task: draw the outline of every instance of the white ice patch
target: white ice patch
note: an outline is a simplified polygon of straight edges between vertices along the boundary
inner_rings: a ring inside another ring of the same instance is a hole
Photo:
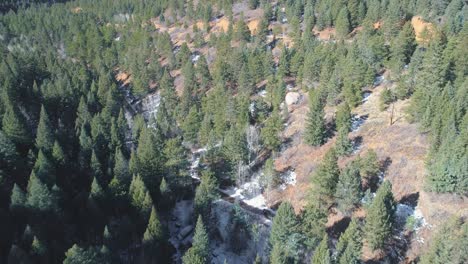
[[[255,109],[256,111],[255,107],[255,103],[253,102],[251,102],[249,106],[249,111],[251,115],[254,115],[255,113]]]
[[[250,181],[243,184],[238,187],[231,187],[222,191],[230,197],[234,198],[237,200],[242,201],[250,206],[260,209],[267,209],[266,200],[262,193],[262,188],[260,184],[260,175],[258,174],[253,176]]]
[[[373,84],[375,86],[373,87],[380,85],[385,79],[386,78],[382,75],[380,75],[376,77]]]
[[[368,91],[367,91],[363,93],[363,97],[362,102],[364,103],[368,101],[370,96],[371,96],[372,93]]]
[[[353,115],[351,119],[351,128],[352,132],[359,130],[359,129],[365,121],[366,120],[358,115]]]
[[[267,93],[267,91],[266,90],[262,90],[257,93],[257,94],[262,97],[266,97]]]
[[[201,55],[195,54],[197,55],[192,55],[192,59],[191,57],[192,63],[195,63],[199,60],[200,56]]]

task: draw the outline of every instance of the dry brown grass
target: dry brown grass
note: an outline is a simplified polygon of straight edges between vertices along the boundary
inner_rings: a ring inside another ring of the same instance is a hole
[[[335,28],[331,28],[331,27],[323,29],[324,30],[319,30],[315,27],[313,30],[314,35],[320,40],[324,41],[328,41],[334,38],[335,35],[336,37],[336,32]]]
[[[116,76],[117,77],[115,77],[117,81],[122,82],[123,85],[128,85],[131,81],[131,75],[128,73],[121,71],[119,71]]]
[[[418,126],[407,122],[405,110],[410,102],[406,100],[396,102],[394,106],[394,120],[390,125],[391,108],[380,112],[379,98],[382,91],[386,88],[394,88],[389,84],[382,84],[371,90],[372,94],[365,103],[354,109],[353,113],[361,116],[368,115],[367,121],[356,131],[350,133],[350,138],[362,137],[361,150],[347,158],[340,158],[339,164],[342,168],[346,163],[371,149],[375,150],[380,160],[387,161],[384,178],[392,182],[394,195],[397,201],[419,193],[418,207],[422,212],[429,225],[417,234],[424,240],[429,240],[433,232],[428,228],[438,225],[443,222],[451,215],[460,215],[468,217],[468,199],[460,196],[429,193],[424,191],[425,161],[429,146],[428,138],[418,130]],[[297,212],[306,204],[307,194],[311,187],[310,176],[321,161],[324,155],[334,143],[335,138],[330,139],[327,143],[320,147],[313,147],[306,145],[303,141],[304,128],[308,109],[307,104],[307,96],[303,95],[304,99],[290,114],[288,124],[283,133],[283,137],[291,139],[290,146],[280,153],[275,162],[275,166],[278,171],[284,171],[290,168],[294,168],[297,176],[297,186],[290,186],[284,191],[276,191],[271,193],[269,199],[270,204],[283,200],[291,201]],[[408,259],[414,259],[425,245],[414,239],[411,243],[411,249],[408,253]],[[381,257],[381,252],[373,252],[365,249],[364,260],[375,260]],[[330,215],[328,226],[342,219],[338,215]],[[332,106],[325,109],[327,119],[331,118],[335,110]],[[361,209],[355,212],[355,216],[365,217],[365,211]]]
[[[373,26],[374,29],[380,29],[382,25],[382,21],[378,21],[374,23]]]
[[[82,10],[82,8],[78,6],[78,7],[73,8],[72,11],[74,13],[80,13]]]
[[[257,33],[260,22],[260,19],[254,19],[250,21],[247,24],[248,27],[251,32],[252,35],[256,35]]]
[[[425,22],[422,18],[421,16],[414,16],[411,21],[411,23],[413,27],[415,32],[416,38],[415,38],[418,43],[422,43],[426,41],[425,37],[431,38],[432,36],[435,32],[435,28],[433,24],[429,22]],[[424,31],[428,32],[428,36],[424,36]]]
[[[230,23],[228,18],[224,17],[223,17],[218,20],[214,22],[212,22],[211,28],[211,32],[215,33],[226,32],[227,32],[229,27],[229,23]]]

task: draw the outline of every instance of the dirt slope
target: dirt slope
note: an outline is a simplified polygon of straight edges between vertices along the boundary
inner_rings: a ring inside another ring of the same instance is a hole
[[[426,223],[415,235],[407,254],[409,260],[414,259],[426,245],[436,227],[445,221],[451,215],[462,215],[468,217],[468,200],[458,196],[428,193],[424,191],[425,161],[429,146],[428,137],[419,132],[417,124],[411,124],[406,121],[404,109],[408,106],[409,100],[395,102],[393,113],[393,121],[390,126],[390,118],[392,114],[392,107],[381,112],[379,108],[379,95],[386,88],[393,88],[393,84],[385,82],[372,89],[369,97],[359,106],[353,110],[354,114],[366,117],[364,123],[356,130],[349,134],[351,139],[360,139],[361,143],[355,152],[349,157],[340,159],[338,163],[342,166],[351,160],[371,149],[375,150],[381,162],[386,165],[384,177],[392,182],[394,195],[397,201],[417,203],[416,210],[420,210]],[[277,170],[284,171],[291,168],[296,171],[297,179],[297,184],[282,191],[277,190],[268,196],[270,204],[274,204],[279,200],[290,200],[298,212],[306,203],[307,192],[310,187],[311,175],[329,148],[334,144],[335,138],[330,139],[327,143],[320,147],[311,147],[304,144],[303,139],[304,128],[308,109],[306,97],[302,91],[304,100],[290,112],[288,123],[282,136],[290,143],[282,151],[277,158],[275,164]],[[330,226],[343,219],[338,215],[331,214],[329,221]],[[334,108],[326,108],[326,119],[331,119],[335,110]],[[369,254],[366,258],[371,259],[379,255]],[[357,212],[362,216],[363,212]]]

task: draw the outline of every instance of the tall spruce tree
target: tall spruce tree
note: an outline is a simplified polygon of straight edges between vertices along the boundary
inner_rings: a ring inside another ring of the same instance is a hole
[[[336,120],[335,120],[337,132],[338,130],[339,132],[341,127],[345,127],[348,131],[348,133],[351,129],[352,118],[351,114],[351,110],[348,104],[345,102],[338,107],[336,114]]]
[[[311,263],[314,264],[329,264],[333,263],[331,257],[330,251],[328,247],[328,236],[329,235],[325,234],[322,240],[317,248],[314,253]]]
[[[336,186],[339,178],[339,170],[337,162],[337,156],[336,152],[332,147],[325,155],[322,161],[314,172],[312,176],[312,182],[314,185],[314,196],[318,198],[318,200],[330,200],[332,196],[334,196],[336,190]]]
[[[338,134],[337,139],[335,145],[336,152],[338,156],[345,156],[351,153],[352,151],[352,143],[348,136],[348,130],[349,129],[344,126],[338,130]]]
[[[218,197],[217,192],[217,182],[213,172],[209,171],[203,171],[202,173],[200,185],[196,189],[194,201],[195,205],[195,211],[200,215],[207,218],[209,216],[211,209],[211,202]]]
[[[36,146],[39,150],[40,149],[46,153],[51,153],[53,147],[54,141],[54,137],[53,128],[50,122],[48,115],[43,105],[41,108],[39,123],[37,128],[36,141]]]
[[[279,207],[275,216],[273,220],[272,229],[271,228],[269,243],[274,246],[276,244],[280,245],[286,242],[292,234],[298,232],[298,224],[297,217],[292,206],[289,202],[283,202]]]
[[[157,250],[159,246],[160,246],[164,243],[165,237],[165,231],[154,206],[153,206],[151,210],[151,212],[147,227],[142,240],[144,246],[147,247],[151,248],[153,250]]]
[[[341,39],[342,39],[346,38],[349,33],[350,33],[351,27],[348,10],[346,7],[343,7],[339,13],[339,14],[336,21],[336,27],[337,37]]]
[[[324,111],[323,109],[324,105],[318,91],[310,90],[309,93],[309,111],[307,115],[307,120],[305,133],[304,138],[306,142],[311,145],[316,146],[322,145],[325,141],[326,131],[324,116]]]
[[[346,229],[344,233],[340,236],[339,240],[336,246],[336,258],[339,264],[357,264],[361,263],[360,259],[361,255],[362,245],[362,231],[359,223],[357,219],[353,218],[349,225]]]
[[[203,221],[201,216],[198,217],[193,238],[192,246],[185,254],[182,259],[184,264],[193,264],[210,263],[209,237],[204,225]]]
[[[354,207],[354,206],[358,205],[362,197],[361,178],[359,171],[359,167],[357,162],[351,162],[344,168],[340,175],[336,189],[336,193],[335,196],[337,200],[338,207],[343,213],[348,214]]]
[[[2,125],[2,129],[7,137],[15,143],[18,144],[27,145],[31,143],[31,137],[24,117],[18,109],[14,107],[9,101],[5,106],[5,113],[3,114]]]
[[[379,188],[373,201],[367,213],[365,229],[365,237],[369,245],[372,250],[383,249],[386,243],[391,237],[394,221],[395,207],[395,203],[392,192],[392,186],[389,181],[385,181]]]

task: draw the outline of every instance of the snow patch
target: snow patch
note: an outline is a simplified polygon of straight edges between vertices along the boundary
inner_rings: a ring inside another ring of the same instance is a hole
[[[355,132],[359,130],[359,129],[364,123],[366,119],[367,118],[362,117],[358,115],[353,115],[351,119],[351,128],[352,132]]]
[[[373,87],[380,85],[385,79],[386,78],[382,75],[378,75],[375,79],[373,85],[375,86]]]
[[[265,90],[261,90],[256,94],[262,97],[266,97],[267,93],[267,91]]]
[[[285,190],[289,184],[295,186],[297,182],[296,177],[296,172],[292,170],[289,170],[284,173],[280,175],[283,183],[278,187],[282,190]]]
[[[266,200],[262,193],[262,188],[260,184],[260,180],[261,174],[254,174],[250,181],[243,184],[238,187],[231,187],[225,190],[222,190],[225,194],[232,198],[234,198],[238,201],[242,201],[251,206],[260,209],[267,209]]]
[[[363,97],[362,102],[364,103],[368,101],[370,96],[371,96],[372,93],[368,91],[367,91],[363,93]]]
[[[192,59],[191,57],[192,63],[195,63],[199,60],[200,56],[201,55],[195,54],[197,55],[192,55]]]

